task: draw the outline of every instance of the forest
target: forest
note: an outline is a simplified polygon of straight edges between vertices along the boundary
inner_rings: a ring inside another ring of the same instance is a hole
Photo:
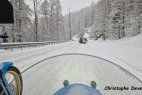
[[[90,35],[90,39],[94,38],[94,34],[98,33],[96,34],[102,35],[103,40],[109,39],[113,40],[117,40],[122,38],[127,37],[135,36],[141,33],[142,29],[142,0],[100,0],[96,3],[92,2],[89,6],[80,10],[72,12],[69,11],[69,14],[63,15],[62,9],[62,5],[60,4],[60,0],[32,0],[33,4],[33,8],[32,8],[27,4],[26,4],[24,0],[8,0],[12,3],[14,11],[14,24],[0,24],[0,34],[4,33],[6,32],[9,37],[7,42],[37,42],[50,41],[54,41],[71,40],[71,39],[74,35],[78,35],[80,37],[89,29],[91,29]]]
[[[6,32],[9,37],[8,40],[8,42],[35,42],[50,41],[54,41],[65,40],[65,36],[63,22],[62,8],[59,0],[32,0],[33,4],[33,8],[29,8],[31,7],[27,4],[26,4],[24,0],[10,0],[11,4],[12,2],[14,13],[14,24],[1,24],[0,26],[0,30],[1,34],[5,32]]]
[[[65,30],[68,31],[72,30],[72,35],[76,34],[80,35],[79,36],[85,32],[86,32],[86,29],[91,28],[91,34],[93,38],[93,34],[97,33],[102,35],[102,37],[104,40],[108,39],[113,40],[117,40],[126,37],[130,37],[135,36],[141,33],[142,29],[142,0],[100,0],[96,3],[92,2],[90,6],[82,9],[79,11],[74,12],[70,14],[71,18],[71,27],[68,26],[69,20],[68,21],[69,15],[66,15],[64,19],[65,26]]]

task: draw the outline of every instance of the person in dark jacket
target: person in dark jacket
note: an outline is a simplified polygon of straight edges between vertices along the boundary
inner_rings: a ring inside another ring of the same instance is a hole
[[[82,45],[83,41],[83,38],[82,37],[79,39],[79,43],[81,43]]]
[[[0,39],[1,37],[3,39],[3,43],[9,42],[7,40],[8,37],[7,32],[4,32],[4,33],[0,35]]]

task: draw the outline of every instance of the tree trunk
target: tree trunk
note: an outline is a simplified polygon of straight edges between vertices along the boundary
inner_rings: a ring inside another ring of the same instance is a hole
[[[123,22],[122,26],[123,24],[122,29],[122,37],[125,37],[125,6],[126,8],[125,3],[123,0],[123,15],[122,20],[123,18],[122,24]]]
[[[37,11],[37,0],[34,0],[34,8],[35,20],[35,41],[38,42],[38,24]]]
[[[69,11],[69,23],[70,35],[70,41],[72,39],[72,35],[71,24],[71,19],[70,8]]]

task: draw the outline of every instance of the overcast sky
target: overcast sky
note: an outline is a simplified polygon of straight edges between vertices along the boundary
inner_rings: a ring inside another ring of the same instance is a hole
[[[99,0],[60,0],[61,4],[63,8],[62,7],[63,11],[63,14],[67,14],[69,10],[70,7],[71,11],[76,11],[87,6],[91,6],[90,5],[92,1],[96,2]],[[28,3],[31,7],[33,5],[32,2],[29,2],[33,0],[26,0],[24,1],[28,2]]]
[[[96,2],[99,0],[60,0],[61,4],[63,8],[63,14],[67,14],[69,10],[70,7],[71,11],[75,11],[85,7],[87,6],[91,6],[90,5],[92,1]]]

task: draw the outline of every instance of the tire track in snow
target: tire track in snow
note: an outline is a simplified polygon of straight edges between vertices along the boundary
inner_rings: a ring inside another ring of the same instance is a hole
[[[39,54],[41,55],[34,57],[31,58],[33,59],[29,59],[33,61],[28,62],[27,63],[28,59],[24,61],[26,62],[24,64],[19,66],[18,64],[20,64],[17,60],[17,63],[15,64],[23,73],[23,70],[27,68],[32,66],[33,64],[37,63],[46,58],[60,54],[64,54],[71,51],[75,50],[80,46],[78,45],[77,45],[73,43],[73,44],[67,46],[63,48],[57,49],[53,51],[51,51],[47,53],[41,54],[43,55]],[[35,58],[37,60],[34,61]]]

